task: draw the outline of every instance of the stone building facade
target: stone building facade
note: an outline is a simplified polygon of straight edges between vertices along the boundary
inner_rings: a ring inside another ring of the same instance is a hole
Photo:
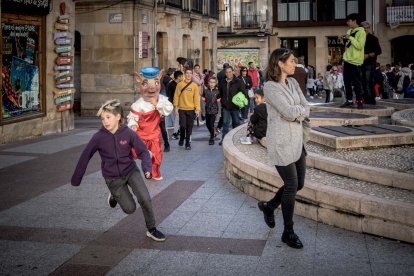
[[[133,80],[133,72],[144,66],[155,66],[166,69],[171,67],[177,68],[176,58],[181,57],[191,58],[203,68],[210,69],[216,62],[216,43],[218,14],[216,1],[196,1],[192,0],[178,1],[159,1],[156,7],[152,1],[124,1],[114,5],[108,5],[108,1],[76,1],[76,31],[80,40],[78,45],[77,58],[79,62],[80,81],[78,84],[80,93],[76,96],[80,103],[80,111],[82,116],[93,116],[104,101],[111,98],[119,98],[124,105],[127,110],[131,103],[140,97],[138,89]]]
[[[255,66],[263,69],[266,67],[269,53],[272,49],[269,48],[269,39],[272,29],[272,17],[271,8],[272,2],[268,0],[251,0],[247,1],[235,0],[219,0],[219,7],[220,15],[217,42],[217,51],[218,61],[215,70],[220,71],[224,63],[228,63],[234,67],[239,67],[240,65],[247,66],[249,62],[253,62]]]
[[[28,1],[5,0],[1,2],[1,44],[0,58],[2,66],[2,72],[1,76],[2,90],[0,120],[0,143],[5,143],[52,133],[63,132],[74,128],[74,115],[71,109],[73,101],[73,49],[71,45],[75,26],[75,5],[73,1]],[[56,75],[61,72],[56,66],[56,62],[60,64],[66,64],[67,68],[57,83]],[[58,43],[55,39],[58,32],[61,39]],[[61,58],[57,61],[58,55],[57,50],[58,46]]]

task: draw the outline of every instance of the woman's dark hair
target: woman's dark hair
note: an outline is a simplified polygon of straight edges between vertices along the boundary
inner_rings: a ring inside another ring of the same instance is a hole
[[[245,69],[247,72],[247,67],[243,66],[240,67],[240,72],[243,72]]]
[[[278,82],[280,79],[281,74],[281,70],[278,64],[279,61],[283,62],[283,63],[287,61],[288,58],[292,55],[293,55],[293,51],[289,49],[285,48],[281,48],[274,50],[271,54],[269,58],[268,64],[266,69],[265,78],[266,81],[273,81]]]
[[[329,64],[328,66],[327,64],[326,71],[330,71],[332,69],[332,65]]]

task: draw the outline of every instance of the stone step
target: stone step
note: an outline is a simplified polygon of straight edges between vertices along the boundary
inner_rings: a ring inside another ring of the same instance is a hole
[[[381,148],[368,151],[354,150],[350,150],[338,152],[318,144],[314,143],[308,143],[307,148],[308,153],[307,160],[307,166],[327,172],[359,180],[365,181],[386,186],[414,191],[414,161],[412,157],[414,154],[414,146],[406,146],[395,148]]]
[[[382,99],[377,101],[377,104],[384,106],[392,107],[396,110],[413,109],[414,107],[414,99],[409,98],[405,98],[403,99]]]
[[[414,243],[414,191],[390,187],[338,175],[312,168],[309,168],[307,174],[304,188],[297,194],[297,207],[294,213],[322,222],[358,232],[363,232]],[[226,176],[232,184],[251,196],[260,200],[269,200],[283,184],[275,169],[267,159],[265,149],[257,144],[249,145],[240,145],[239,138],[245,134],[244,126],[240,126],[226,135],[223,144],[223,148],[225,159],[225,172]]]
[[[379,117],[390,117],[395,110],[393,107],[377,105],[364,105],[364,109],[358,109],[354,107],[350,108],[340,108],[341,103],[325,103],[327,104],[323,104],[311,105],[311,111],[321,112],[325,111],[326,112],[331,112],[352,113],[363,114],[371,116]]]
[[[388,146],[405,145],[414,144],[414,129],[408,127],[396,126],[385,124],[381,124],[377,125],[368,125],[346,126],[328,126],[312,127],[310,136],[310,140],[319,144],[328,146],[335,149],[351,149]]]
[[[391,117],[391,120],[393,124],[398,125],[406,126],[414,128],[414,108],[410,108],[412,109],[407,109],[399,111],[393,113]]]
[[[378,124],[378,117],[363,114],[353,113],[332,112],[330,111],[311,111],[310,114],[311,127],[315,127],[327,125],[359,125],[374,124]]]

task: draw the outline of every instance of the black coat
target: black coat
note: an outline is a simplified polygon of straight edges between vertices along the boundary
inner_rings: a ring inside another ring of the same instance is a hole
[[[266,136],[267,126],[267,110],[266,105],[267,104],[264,103],[260,104],[255,108],[253,113],[250,118],[250,122],[252,123],[253,127],[253,133],[256,138],[261,139]]]
[[[245,86],[243,82],[243,81],[237,78],[233,77],[233,79],[229,82],[228,83],[226,79],[219,83],[219,89],[222,107],[228,110],[235,111],[235,110],[239,110],[240,108],[234,104],[233,105],[232,98],[239,92],[247,93],[245,91]]]
[[[368,57],[368,58],[364,60],[364,64],[376,65],[377,56],[381,54],[382,52],[379,42],[378,38],[370,33],[368,33],[366,37],[366,40],[364,48],[364,53],[367,54],[371,53],[375,53],[375,57]]]

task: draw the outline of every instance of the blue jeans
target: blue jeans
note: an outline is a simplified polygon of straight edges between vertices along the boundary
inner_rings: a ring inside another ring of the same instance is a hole
[[[222,112],[223,121],[222,138],[223,140],[225,136],[229,131],[230,125],[232,122],[232,127],[234,128],[240,125],[239,110],[229,110],[225,108],[223,108],[223,114]]]

